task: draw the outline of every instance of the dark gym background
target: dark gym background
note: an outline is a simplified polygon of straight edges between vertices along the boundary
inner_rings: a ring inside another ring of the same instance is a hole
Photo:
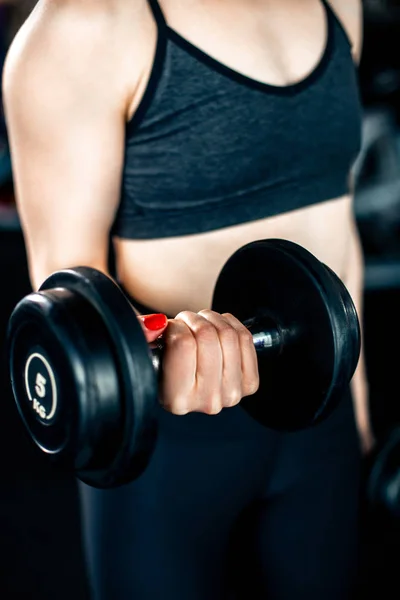
[[[0,597],[4,600],[27,598],[45,600],[89,600],[80,544],[79,510],[74,479],[53,469],[34,447],[23,430],[16,413],[9,386],[4,351],[4,339],[7,321],[12,308],[22,296],[30,292],[24,244],[13,202],[13,187],[4,124],[0,123],[0,334],[2,354],[0,364],[1,415],[0,422]],[[356,167],[356,214],[367,262],[365,293],[365,344],[374,428],[380,442],[390,429],[400,423],[398,374],[400,326],[400,0],[365,0],[365,36],[363,56],[359,74],[365,112],[363,149]],[[400,557],[400,522],[386,518],[367,507],[363,488],[361,497],[363,510],[361,521],[362,542],[357,600],[375,596],[381,600],[398,595],[397,564]],[[4,56],[11,39],[35,4],[35,0],[0,0],[0,55]],[[365,473],[369,466],[366,460]]]

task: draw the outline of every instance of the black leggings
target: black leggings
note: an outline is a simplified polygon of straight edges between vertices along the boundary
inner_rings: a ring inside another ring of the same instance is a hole
[[[155,453],[146,472],[136,481],[119,489],[102,491],[80,484],[84,535],[88,568],[94,599],[99,600],[255,600],[260,599],[287,600],[346,600],[351,597],[356,567],[360,454],[350,394],[347,394],[334,414],[324,423],[313,429],[291,434],[282,434],[266,429],[255,422],[239,407],[228,409],[216,416],[195,414],[179,417],[168,414],[160,408],[160,435]]]

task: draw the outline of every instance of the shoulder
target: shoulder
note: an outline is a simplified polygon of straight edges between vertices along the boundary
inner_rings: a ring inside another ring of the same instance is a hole
[[[363,27],[363,4],[362,0],[328,0],[330,5],[336,13],[347,33],[352,44],[353,56],[356,63],[359,63],[362,51]]]
[[[29,92],[29,86],[36,87],[46,79],[48,85],[52,76],[62,74],[72,85],[79,84],[80,80],[108,72],[116,74],[123,70],[126,54],[137,55],[137,69],[140,74],[141,65],[140,38],[143,34],[143,23],[150,20],[147,11],[146,0],[136,0],[128,3],[124,0],[39,0],[31,14],[19,30],[8,51],[3,72],[3,86],[6,96],[9,90]],[[135,61],[131,68],[135,69]]]

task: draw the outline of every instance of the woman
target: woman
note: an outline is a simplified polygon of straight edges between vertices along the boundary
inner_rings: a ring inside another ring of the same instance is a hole
[[[349,393],[333,416],[314,430],[284,435],[259,426],[237,406],[241,398],[253,394],[259,386],[255,352],[248,333],[234,316],[209,310],[216,277],[233,251],[253,240],[274,237],[290,239],[307,248],[342,278],[361,312],[362,257],[353,216],[349,174],[359,149],[361,112],[355,70],[361,47],[361,2],[338,0],[191,0],[150,0],[41,0],[12,45],[5,70],[4,89],[18,205],[26,242],[32,285],[36,289],[49,273],[64,267],[84,264],[106,271],[110,236],[115,248],[117,277],[142,315],[153,315],[141,320],[149,342],[164,333],[167,346],[160,409],[160,439],[148,470],[136,481],[117,490],[99,491],[82,486],[84,532],[94,597],[103,599],[158,598],[169,599],[274,598],[341,599],[350,597],[356,559],[359,446]],[[365,447],[371,443],[362,360],[352,383],[359,432]]]

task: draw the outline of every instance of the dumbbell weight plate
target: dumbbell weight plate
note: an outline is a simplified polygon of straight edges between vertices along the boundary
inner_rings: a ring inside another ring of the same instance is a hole
[[[47,453],[62,460],[67,465],[91,461],[86,450],[78,458],[82,438],[88,433],[88,445],[94,447],[93,433],[87,430],[87,418],[94,404],[93,392],[102,387],[104,378],[117,385],[116,377],[112,380],[109,371],[112,367],[113,357],[108,353],[109,369],[103,371],[103,382],[98,379],[93,356],[106,357],[108,349],[104,337],[104,329],[89,304],[79,295],[61,289],[52,291],[45,295],[33,294],[19,303],[11,318],[9,325],[9,347],[11,378],[18,410],[33,439],[39,447]],[[83,331],[90,330],[91,334],[83,339],[81,333],[83,327]],[[109,412],[111,424],[116,416]]]
[[[265,426],[284,431],[293,431],[314,425],[329,415],[337,405],[356,368],[360,351],[360,334],[358,318],[352,301],[344,285],[337,276],[303,248],[287,240],[262,240],[240,248],[227,262],[221,273],[214,291],[213,309],[218,312],[230,312],[243,322],[253,317],[266,315],[279,325],[284,341],[284,348],[280,355],[269,356],[258,355],[260,376],[260,389],[256,394],[242,400],[241,405],[251,415]]]
[[[11,378],[18,409],[37,446],[59,461],[73,467],[79,479],[97,488],[115,487],[136,478],[145,468],[152,453],[156,439],[156,412],[158,404],[158,382],[152,363],[149,347],[129,302],[120,289],[110,278],[98,271],[85,267],[56,272],[45,281],[37,294],[30,294],[17,305],[10,320],[8,334]],[[36,397],[31,400],[38,374],[52,383],[44,418],[35,409],[40,403]],[[47,416],[53,411],[55,415],[48,421]]]
[[[304,266],[310,271],[319,283],[327,301],[336,347],[336,379],[332,382],[335,386],[332,390],[333,396],[338,395],[339,401],[345,387],[348,387],[359,361],[361,348],[361,334],[360,325],[356,308],[348,290],[341,279],[330,268],[319,261],[303,247],[285,240],[279,240],[279,245],[287,251],[295,252],[298,259],[303,261]],[[329,409],[328,405],[324,410]],[[322,418],[325,418],[322,411]]]

